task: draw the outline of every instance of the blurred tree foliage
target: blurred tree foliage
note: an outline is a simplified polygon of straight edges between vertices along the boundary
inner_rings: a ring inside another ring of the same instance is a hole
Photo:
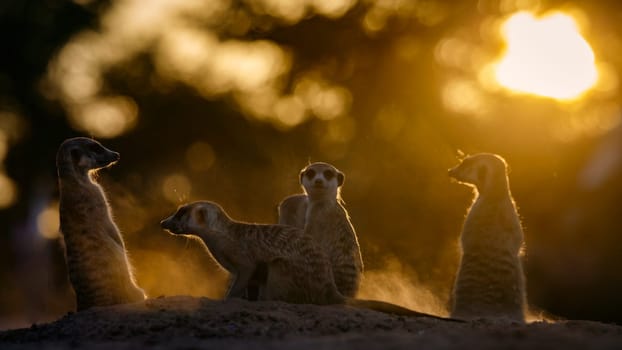
[[[300,191],[296,174],[309,161],[330,161],[347,174],[343,195],[359,236],[367,269],[383,269],[387,257],[396,257],[413,271],[416,286],[431,290],[442,301],[447,301],[458,260],[457,240],[464,215],[472,196],[468,188],[449,183],[445,170],[455,164],[457,151],[500,153],[510,162],[512,189],[525,226],[527,246],[526,264],[531,304],[564,317],[622,321],[622,287],[619,209],[622,187],[620,175],[622,152],[620,145],[618,72],[621,68],[619,19],[622,6],[617,0],[576,4],[560,1],[463,0],[450,2],[434,0],[299,1],[238,0],[186,1],[115,1],[9,0],[0,4],[0,34],[3,53],[0,57],[0,128],[7,136],[4,169],[19,191],[16,203],[0,212],[0,313],[10,316],[27,312],[32,319],[61,314],[72,307],[58,238],[42,239],[37,224],[40,212],[56,200],[55,148],[67,137],[91,134],[122,155],[121,162],[100,176],[135,265],[138,280],[152,296],[171,293],[219,296],[224,276],[194,243],[164,234],[156,224],[180,203],[197,199],[218,200],[235,219],[267,223],[276,220],[276,205],[284,196]],[[611,86],[589,93],[578,102],[564,103],[480,87],[477,76],[482,63],[494,59],[503,48],[493,23],[522,9],[543,12],[552,9],[579,11],[589,26],[587,37],[599,61],[605,62]]]

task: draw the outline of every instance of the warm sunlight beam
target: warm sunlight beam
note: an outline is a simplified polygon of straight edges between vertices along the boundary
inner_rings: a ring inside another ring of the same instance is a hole
[[[502,27],[503,33],[507,46],[507,50],[495,68],[495,77],[498,83],[505,87],[518,92],[527,93],[563,100],[571,100],[579,97],[596,83],[598,76],[594,58],[594,54],[590,46],[581,35],[574,19],[568,15],[558,12],[551,13],[538,19],[528,12],[519,12],[508,19]]]

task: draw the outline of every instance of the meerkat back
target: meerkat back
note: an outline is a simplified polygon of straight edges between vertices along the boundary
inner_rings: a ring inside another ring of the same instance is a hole
[[[449,175],[460,182],[474,188],[476,197],[466,216],[460,239],[462,254],[453,292],[452,317],[467,319],[492,317],[523,322],[526,308],[525,283],[520,253],[523,242],[523,232],[509,188],[505,161],[500,156],[489,154],[478,154],[466,158],[457,166],[449,171]]]
[[[317,162],[305,167],[300,174],[300,182],[307,196],[307,210],[305,218],[305,233],[315,239],[318,244],[325,249],[332,268],[335,282],[340,293],[347,297],[354,297],[358,291],[363,270],[363,263],[357,236],[340,196],[340,191],[345,179],[345,175],[333,166],[327,163]]]
[[[78,312],[94,306],[101,306],[139,301],[145,299],[145,294],[135,283],[127,257],[123,240],[111,216],[109,207],[101,187],[92,180],[91,174],[99,169],[109,166],[119,159],[119,154],[107,149],[97,142],[87,138],[75,138],[64,141],[57,152],[57,161],[60,195],[60,230],[63,235],[69,278],[75,292]]]

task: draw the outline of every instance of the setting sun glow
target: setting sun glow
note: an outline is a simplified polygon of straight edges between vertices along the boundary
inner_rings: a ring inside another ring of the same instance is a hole
[[[558,12],[551,13],[538,19],[528,12],[520,12],[510,17],[503,25],[502,31],[507,47],[506,51],[494,69],[495,78],[499,84],[516,92],[527,93],[562,100],[572,100],[579,97],[596,83],[598,76],[593,50],[582,36],[574,19],[568,15]]]

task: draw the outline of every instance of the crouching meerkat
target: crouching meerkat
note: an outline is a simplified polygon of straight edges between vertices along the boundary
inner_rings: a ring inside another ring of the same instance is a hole
[[[437,316],[422,313],[381,301],[352,299],[344,296],[337,289],[332,274],[332,270],[321,247],[316,245],[313,238],[305,234],[303,230],[292,226],[244,223],[231,219],[217,203],[206,201],[199,201],[182,206],[173,214],[161,222],[161,227],[174,234],[192,235],[200,238],[217,261],[233,275],[227,297],[234,297],[243,295],[249,281],[259,264],[267,265],[267,275],[259,296],[258,300],[277,300],[293,303],[326,305],[331,304],[343,304],[355,307],[408,316],[422,316],[443,319]]]
[[[320,162],[315,162],[301,170],[299,177],[302,186],[306,195],[306,202],[300,201],[299,206],[306,206],[304,231],[308,236],[312,237],[327,255],[333,274],[336,286],[341,294],[348,297],[354,297],[358,291],[363,270],[363,263],[357,236],[343,203],[340,193],[345,180],[345,175],[331,164]]]
[[[498,155],[484,153],[470,156],[462,160],[460,164],[449,170],[449,176],[464,184],[474,188],[475,199],[466,216],[460,238],[462,255],[453,290],[453,302],[451,316],[462,319],[487,318],[502,318],[524,322],[526,308],[525,281],[520,255],[520,251],[523,244],[523,233],[514,202],[510,192],[506,161]]]
[[[102,306],[134,302],[146,299],[145,293],[136,285],[126,253],[124,242],[117,227],[112,219],[110,209],[101,187],[92,178],[97,170],[110,166],[120,159],[119,154],[106,148],[96,141],[86,138],[80,137],[66,140],[61,145],[57,153],[57,165],[60,194],[60,228],[64,241],[69,278],[75,292],[78,312],[94,306]]]

